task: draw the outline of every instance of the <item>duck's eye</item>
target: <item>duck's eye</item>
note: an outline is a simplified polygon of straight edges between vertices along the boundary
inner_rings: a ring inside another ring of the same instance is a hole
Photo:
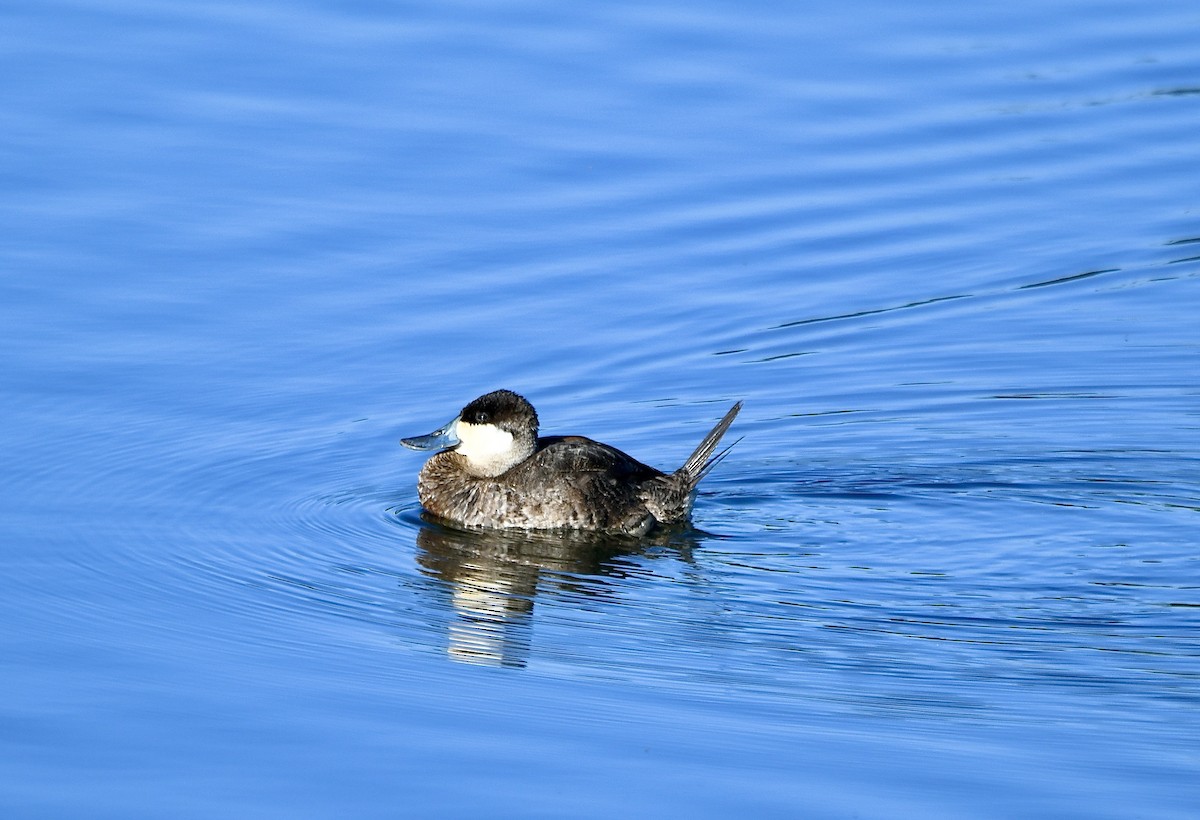
[[[485,411],[479,411],[476,415],[476,423],[487,423],[490,419],[490,415]]]

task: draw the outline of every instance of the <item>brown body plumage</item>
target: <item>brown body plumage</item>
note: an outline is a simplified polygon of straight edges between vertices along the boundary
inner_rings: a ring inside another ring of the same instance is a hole
[[[420,472],[417,495],[427,511],[451,524],[474,528],[571,529],[642,536],[658,524],[673,524],[687,519],[698,483],[724,454],[712,455],[742,405],[735,404],[699,445],[683,466],[669,475],[648,466],[615,448],[580,436],[538,437],[537,414],[524,398],[510,391],[495,391],[471,402],[454,421],[430,436],[403,440],[406,445],[418,449],[451,446],[431,457]]]

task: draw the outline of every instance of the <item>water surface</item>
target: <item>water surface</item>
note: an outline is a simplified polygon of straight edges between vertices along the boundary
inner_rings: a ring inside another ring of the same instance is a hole
[[[1200,478],[1200,141],[1200,14],[1191,3],[1069,0],[981,9],[940,4],[485,4],[56,2],[4,12],[0,263],[2,588],[0,807],[12,817],[409,816],[921,816],[1190,817],[1200,802]],[[422,521],[415,495],[419,458],[397,440],[435,428],[476,395],[501,386],[535,402],[547,434],[590,434],[661,468],[676,467],[733,400],[745,400],[735,451],[703,484],[693,528],[633,544],[540,535],[461,534]]]

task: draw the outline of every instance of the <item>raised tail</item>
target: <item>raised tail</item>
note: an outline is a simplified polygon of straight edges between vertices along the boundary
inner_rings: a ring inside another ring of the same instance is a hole
[[[736,441],[713,457],[714,451],[729,428],[742,407],[742,402],[740,401],[733,405],[725,415],[704,438],[682,466],[675,472],[674,477],[681,479],[690,493],[704,476],[726,456]]]
[[[651,517],[648,521],[650,527],[656,522],[672,524],[686,519],[690,512],[698,482],[729,452],[732,444],[714,456],[713,453],[741,408],[742,402],[737,402],[703,439],[681,468],[669,475],[660,475],[641,485],[640,497]]]

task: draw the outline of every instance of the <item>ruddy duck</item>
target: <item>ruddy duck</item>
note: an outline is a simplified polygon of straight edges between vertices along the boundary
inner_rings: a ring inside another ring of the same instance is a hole
[[[712,454],[742,406],[738,401],[700,443],[682,467],[669,475],[646,465],[614,447],[580,436],[538,437],[538,417],[530,402],[513,391],[497,390],[471,401],[456,418],[430,435],[402,439],[403,445],[416,450],[441,449],[419,471],[418,499],[429,513],[454,525],[471,528],[570,529],[641,536],[657,525],[684,521],[691,510],[697,484],[729,451]]]

